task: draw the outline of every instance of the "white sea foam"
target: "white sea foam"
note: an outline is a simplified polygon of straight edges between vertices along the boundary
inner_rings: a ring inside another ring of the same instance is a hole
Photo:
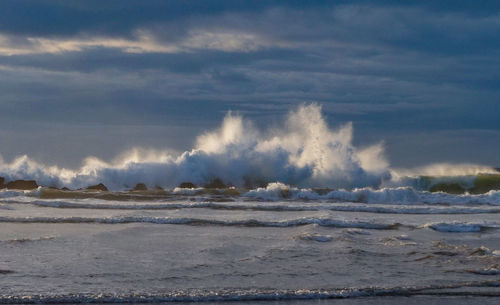
[[[326,195],[327,198],[349,201],[373,203],[413,204],[455,204],[459,205],[466,204],[481,204],[500,205],[500,191],[493,191],[483,194],[473,195],[469,194],[459,195],[450,194],[442,192],[436,192],[418,191],[410,187],[400,187],[396,188],[384,188],[377,190],[369,188],[354,189],[353,191],[333,191]]]
[[[254,190],[251,190],[242,196],[248,197],[252,197],[272,201],[277,200],[281,200],[285,198],[292,199],[305,199],[309,200],[320,199],[323,197],[318,194],[310,189],[301,189],[294,187],[278,182],[268,184],[266,188],[258,188]]]
[[[394,169],[392,172],[398,176],[402,177],[407,176],[407,177],[430,176],[442,176],[446,177],[455,176],[474,176],[480,174],[498,174],[497,170],[491,167],[481,165],[473,164],[461,164],[439,163],[424,166],[411,169]]]
[[[411,187],[400,187],[375,189],[368,187],[349,190],[333,190],[323,196],[309,189],[301,189],[280,183],[271,183],[265,188],[258,188],[245,193],[244,196],[249,197],[272,201],[281,200],[284,198],[296,199],[321,200],[330,199],[348,202],[376,203],[399,204],[437,204],[460,205],[500,205],[500,191],[492,190],[487,193],[474,195],[470,194],[457,195],[440,192],[419,191]]]
[[[172,193],[176,194],[185,195],[195,195],[203,191],[205,189],[203,188],[183,188],[177,187],[172,190]]]

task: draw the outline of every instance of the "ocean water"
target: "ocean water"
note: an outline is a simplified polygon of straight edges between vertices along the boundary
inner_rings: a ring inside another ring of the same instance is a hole
[[[365,195],[365,201],[345,201],[329,194],[320,195],[312,190],[297,190],[296,196],[282,190],[273,184],[266,188],[247,191],[238,195],[232,190],[176,189],[168,191],[117,192],[63,191],[41,188],[31,191],[2,190],[0,202],[0,303],[155,302],[178,301],[203,301],[207,302],[272,300],[302,304],[327,304],[331,302],[360,304],[401,302],[400,298],[430,302],[439,296],[447,298],[451,303],[471,299],[487,304],[492,297],[500,297],[500,204],[495,201],[472,200],[485,195],[451,195],[421,191],[421,196],[455,196],[454,202],[432,203],[410,202],[401,194],[399,202],[395,199],[400,189],[383,190],[395,198],[389,203],[374,203]],[[488,196],[496,199],[492,190]]]
[[[0,159],[0,252],[0,303],[121,303],[204,302],[208,304],[261,303],[287,304],[497,304],[500,296],[500,174],[497,169],[484,165],[443,163],[408,169],[393,169],[384,157],[383,144],[371,143],[360,148],[352,144],[352,124],[331,129],[322,116],[320,105],[303,105],[290,113],[281,127],[263,132],[239,115],[228,114],[219,129],[200,134],[193,149],[177,155],[162,151],[134,149],[108,162],[89,156],[79,168],[68,169],[36,161],[24,155],[9,162]],[[15,180],[32,180],[33,190],[17,190],[24,183]],[[86,190],[88,186],[100,184],[109,191]]]

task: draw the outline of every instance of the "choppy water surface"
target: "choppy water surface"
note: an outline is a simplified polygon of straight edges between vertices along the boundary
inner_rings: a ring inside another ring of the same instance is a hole
[[[495,191],[480,195],[454,195],[402,189],[384,190],[360,190],[328,192],[292,188],[279,184],[271,184],[266,188],[242,191],[232,190],[175,189],[168,191],[118,192],[61,191],[42,188],[32,191],[0,190],[0,302],[19,303],[129,302],[202,301],[207,302],[273,300],[301,302],[342,298],[355,298],[358,305],[375,300],[391,303],[401,297],[430,302],[437,296],[445,297],[453,303],[467,297],[489,301],[492,296],[500,297],[500,210]]]

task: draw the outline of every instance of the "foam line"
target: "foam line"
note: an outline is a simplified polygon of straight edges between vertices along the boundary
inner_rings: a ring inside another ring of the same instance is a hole
[[[481,296],[496,297],[500,296],[498,281],[492,281],[470,282],[424,286],[404,287],[376,287],[362,288],[304,289],[228,289],[215,291],[211,290],[192,290],[176,291],[168,293],[150,294],[104,294],[100,293],[90,294],[46,295],[0,295],[0,304],[92,304],[99,303],[103,304],[122,303],[132,304],[139,303],[184,302],[197,302],[250,301],[297,300],[304,300],[327,299],[392,296],[434,295],[449,296]],[[478,287],[491,289],[478,291],[469,289]]]

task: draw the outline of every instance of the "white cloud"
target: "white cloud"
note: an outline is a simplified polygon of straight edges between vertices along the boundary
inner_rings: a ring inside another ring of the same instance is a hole
[[[134,39],[130,39],[103,37],[89,37],[85,36],[81,37],[75,37],[66,39],[60,38],[29,37],[22,39],[23,43],[19,43],[19,39],[0,34],[0,55],[8,56],[15,55],[40,54],[54,54],[66,52],[78,52],[93,48],[111,48],[120,49],[124,52],[131,53],[171,53],[188,52],[202,49],[223,51],[230,52],[238,51],[243,52],[248,52],[271,46],[272,43],[254,34],[241,32],[231,32],[227,31],[221,32],[213,31],[193,30],[183,39],[175,42],[163,41],[156,38],[154,34],[146,31],[137,31]]]

